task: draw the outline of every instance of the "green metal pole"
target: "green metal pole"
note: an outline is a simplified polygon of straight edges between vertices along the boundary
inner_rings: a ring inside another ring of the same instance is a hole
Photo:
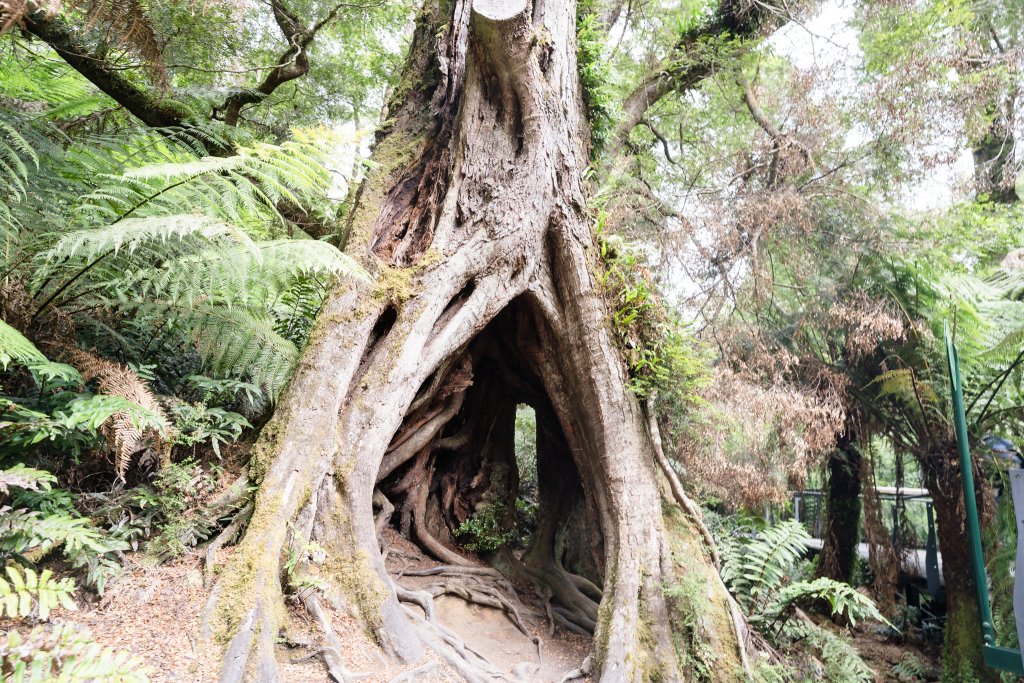
[[[1018,673],[1024,673],[1021,651],[996,646],[990,605],[973,476],[973,471],[969,449],[966,419],[957,350],[952,340],[948,324],[944,324],[947,361],[949,372],[954,423],[962,480],[966,519],[979,620],[984,643],[983,656],[986,663],[991,667]]]

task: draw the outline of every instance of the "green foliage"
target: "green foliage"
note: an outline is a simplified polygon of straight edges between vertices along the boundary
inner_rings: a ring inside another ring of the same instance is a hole
[[[606,47],[606,32],[601,25],[599,17],[592,9],[593,2],[580,2],[577,9],[577,56],[579,76],[583,91],[584,100],[591,126],[591,157],[597,159],[613,132],[618,98],[613,87],[613,71],[605,55]]]
[[[637,248],[628,244],[618,236],[605,234],[603,228],[603,214],[599,214],[597,232],[601,258],[605,268],[599,277],[612,315],[612,322],[629,374],[629,388],[641,399],[658,394],[663,401],[686,405],[697,401],[697,391],[708,381],[708,368],[695,340],[687,334],[684,327],[663,301]]]
[[[0,495],[8,494],[11,486],[28,491],[50,491],[52,483],[56,482],[56,477],[51,473],[46,471],[28,467],[20,462],[11,467],[0,471]]]
[[[203,515],[202,503],[216,488],[216,480],[193,460],[187,460],[162,468],[155,478],[152,487],[145,487],[136,493],[136,502],[144,509],[149,509],[151,529],[159,529],[147,548],[148,552],[163,560],[177,556],[208,538],[214,529],[213,522]]]
[[[47,569],[38,574],[30,568],[22,570],[9,564],[5,569],[8,581],[0,575],[0,618],[5,615],[9,618],[26,618],[35,615],[39,619],[44,621],[48,619],[50,611],[58,606],[74,611],[77,607],[72,599],[75,589],[74,581],[70,578],[54,579],[51,571]]]
[[[19,332],[0,319],[0,367],[6,369],[9,364],[13,362],[23,365],[27,365],[46,361],[45,356],[27,339]]]
[[[840,635],[806,620],[793,618],[799,603],[827,603],[833,616],[843,616],[851,626],[866,619],[888,623],[871,600],[847,584],[824,578],[803,581],[805,570],[800,563],[807,550],[805,543],[810,537],[803,525],[793,520],[782,521],[772,527],[752,520],[721,529],[716,539],[721,553],[723,579],[747,614],[751,624],[794,658],[791,664],[798,669],[811,671],[808,680],[825,680],[834,683],[867,683],[874,680],[874,674],[847,640]],[[790,666],[778,668],[769,667],[761,672],[764,680],[800,680]],[[808,650],[815,655],[809,659],[800,655],[799,650]]]
[[[876,680],[875,673],[864,661],[848,640],[826,628],[805,622],[791,626],[790,637],[794,640],[802,642],[819,653],[818,659],[821,663],[811,680],[824,680],[830,683],[871,683]]]
[[[16,683],[76,683],[84,680],[93,683],[148,683],[153,672],[139,657],[99,645],[92,640],[88,630],[69,624],[38,625],[25,635],[13,629],[0,639],[0,671],[6,680]]]
[[[519,492],[532,500],[537,500],[537,487],[538,483],[536,457],[536,412],[528,406],[521,405],[517,407],[515,423],[515,446],[516,462],[519,475]]]
[[[58,548],[73,568],[85,570],[87,584],[101,593],[108,578],[118,573],[120,568],[114,556],[116,552],[127,549],[127,544],[111,536],[95,526],[90,519],[80,516],[76,509],[66,501],[54,504],[54,491],[50,485],[56,480],[50,473],[19,465],[0,471],[0,494],[6,493],[10,487],[49,495],[15,496],[14,504],[33,506],[13,508],[8,505],[0,505],[0,559],[5,560],[9,558],[28,564],[28,557],[41,558]]]
[[[927,680],[927,672],[926,668],[922,662],[917,656],[908,654],[902,660],[891,667],[890,672],[895,679],[901,683],[912,683],[919,681]]]
[[[488,552],[496,550],[515,540],[516,536],[515,529],[509,527],[508,520],[509,516],[507,506],[501,503],[489,503],[481,506],[454,531],[454,535],[458,538],[463,546],[475,552]]]
[[[787,612],[792,607],[802,602],[810,604],[823,601],[828,604],[832,617],[841,617],[853,628],[858,621],[872,620],[887,624],[888,620],[881,614],[872,600],[848,584],[825,577],[820,577],[810,581],[795,582],[783,587],[779,592],[772,610],[776,614]]]
[[[784,585],[792,580],[798,562],[807,552],[806,542],[810,537],[803,525],[795,520],[785,520],[774,526],[768,526],[755,530],[750,527],[741,527],[733,533],[719,539],[722,562],[722,577],[742,606],[750,613],[759,612],[772,603]]]
[[[198,444],[209,443],[217,457],[221,456],[220,445],[234,443],[240,436],[243,430],[253,426],[241,415],[215,406],[211,407],[203,403],[184,403],[173,407],[171,411],[175,424],[175,433],[171,443],[194,447]]]

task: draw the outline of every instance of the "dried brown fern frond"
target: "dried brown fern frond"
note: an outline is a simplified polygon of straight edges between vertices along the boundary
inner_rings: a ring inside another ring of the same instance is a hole
[[[70,0],[73,4],[80,5],[86,13],[87,18],[85,29],[87,31],[102,25],[106,27],[106,41],[130,50],[145,62],[148,71],[158,87],[165,88],[169,87],[169,78],[163,58],[162,46],[140,0]]]
[[[169,77],[163,57],[162,46],[141,0],[68,0],[63,4],[70,9],[81,9],[85,16],[85,32],[102,27],[105,31],[104,43],[125,48],[140,58],[156,85],[162,89],[169,88]],[[62,0],[0,0],[0,35],[23,22],[26,16],[40,13],[48,19],[61,9]]]
[[[50,17],[60,9],[60,0],[0,0],[0,36],[15,26],[21,24],[25,16],[37,12],[42,12],[46,17]]]
[[[98,380],[98,389],[101,394],[121,397],[142,407],[158,416],[163,425],[163,433],[168,434],[173,428],[157,398],[139,376],[129,368],[81,350],[74,349],[67,352],[67,360],[78,369],[85,381]],[[141,451],[151,448],[159,452],[164,445],[160,432],[152,429],[139,430],[128,414],[119,412],[111,416],[104,424],[101,430],[115,454],[115,472],[122,481],[133,457]]]

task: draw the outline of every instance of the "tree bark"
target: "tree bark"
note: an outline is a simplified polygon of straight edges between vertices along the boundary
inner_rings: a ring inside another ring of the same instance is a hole
[[[428,445],[402,463],[387,465],[397,477],[431,457],[429,453],[457,442],[465,421],[495,412],[452,407],[466,390],[467,365],[473,382],[488,381],[477,346],[491,344],[506,363],[505,375],[532,387],[551,414],[545,421],[555,438],[543,448],[554,462],[574,466],[600,533],[604,580],[593,626],[598,681],[681,680],[691,654],[684,643],[710,643],[717,660],[709,668],[718,681],[742,678],[725,592],[716,581],[691,598],[665,599],[683,567],[712,577],[713,568],[692,526],[677,515],[664,516],[652,445],[638,401],[626,390],[626,376],[595,275],[598,267],[584,181],[589,134],[576,67],[574,2],[456,2],[428,4],[419,18],[405,72],[374,150],[375,168],[366,181],[352,221],[348,252],[378,273],[375,287],[345,285],[329,299],[275,418],[263,429],[250,469],[258,487],[251,522],[215,592],[214,633],[227,648],[222,681],[277,680],[274,641],[284,622],[281,558],[286,551],[314,539],[328,555],[321,563],[308,562],[299,570],[317,577],[323,598],[358,617],[390,657],[413,662],[428,648],[451,657],[426,620],[403,608],[379,552],[372,502],[385,461],[426,432]],[[566,603],[587,595],[588,588],[565,571]],[[447,411],[455,416],[441,431],[432,420]],[[483,678],[470,666],[459,664],[466,679]]]
[[[822,552],[816,570],[817,576],[850,583],[858,554],[861,507],[861,482],[860,478],[861,458],[860,452],[845,434],[837,443],[837,448],[828,457],[828,482]]]
[[[945,440],[940,450],[919,457],[926,486],[931,496],[936,516],[936,529],[942,561],[942,571],[947,601],[947,618],[942,652],[943,680],[987,683],[999,680],[998,674],[984,664],[982,653],[983,642],[975,597],[975,591],[964,512],[963,492],[955,441]],[[979,496],[979,511],[984,510],[984,496]],[[975,481],[984,481],[976,470]]]

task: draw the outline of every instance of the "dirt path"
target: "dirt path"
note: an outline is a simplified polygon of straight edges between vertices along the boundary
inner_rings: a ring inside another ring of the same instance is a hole
[[[104,599],[75,613],[65,612],[62,618],[87,626],[99,643],[139,655],[154,669],[153,683],[203,683],[217,681],[219,662],[216,650],[198,637],[198,624],[208,593],[203,587],[199,554],[194,554],[156,568],[132,561],[124,574],[110,586]],[[559,683],[567,672],[578,668],[589,651],[590,639],[557,628],[552,636],[542,602],[527,592],[511,589],[500,593],[514,607],[530,637],[523,633],[503,610],[471,603],[461,598],[444,595],[435,598],[435,619],[461,637],[468,647],[485,657],[515,683]],[[406,672],[406,683],[461,681],[460,677],[435,657],[407,666],[388,666],[375,646],[350,617],[334,613],[332,621],[343,647],[342,659],[351,671],[365,673],[365,683],[387,683]],[[319,658],[300,660],[319,645],[317,631],[303,610],[294,608],[288,637],[305,644],[280,653],[282,679],[287,683],[329,681],[326,670]],[[416,590],[431,586],[438,578],[406,576],[402,573],[432,568],[438,563],[423,556],[415,546],[395,534],[388,539],[392,546],[387,565],[402,586]],[[533,637],[540,641],[540,658]]]
[[[524,628],[520,629],[505,609],[482,605],[449,595],[440,595],[435,598],[436,619],[462,638],[467,647],[482,655],[506,674],[510,680],[525,683],[559,683],[568,672],[579,668],[589,652],[590,638],[570,633],[559,627],[551,631],[543,602],[528,592],[516,588],[503,581],[471,579],[467,582],[470,588],[480,587],[496,591],[511,605]],[[437,568],[438,562],[424,556],[415,545],[388,530],[386,539],[390,546],[387,562],[389,571],[403,587],[415,590],[429,590],[451,579],[434,576],[412,576],[408,574]]]

